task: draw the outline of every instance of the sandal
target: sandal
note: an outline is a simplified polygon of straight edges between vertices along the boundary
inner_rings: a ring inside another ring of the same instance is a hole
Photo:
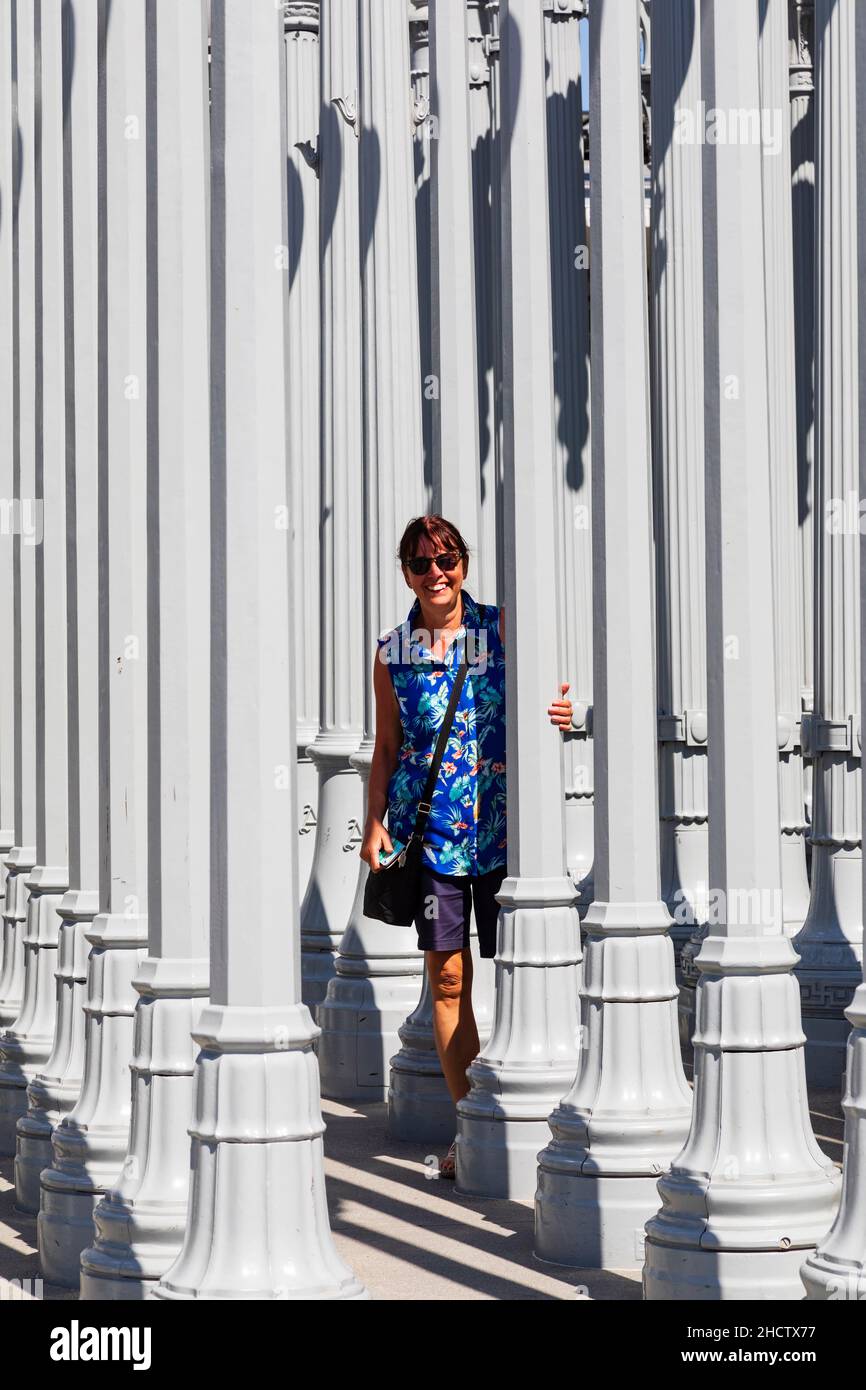
[[[456,1139],[451,1145],[445,1158],[440,1161],[439,1170],[440,1178],[456,1180]]]

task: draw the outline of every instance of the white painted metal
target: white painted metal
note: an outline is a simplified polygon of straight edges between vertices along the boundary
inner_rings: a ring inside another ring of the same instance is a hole
[[[44,450],[43,423],[43,324],[36,299],[43,286],[43,263],[37,254],[38,214],[42,190],[39,174],[41,155],[51,138],[41,137],[38,113],[41,96],[38,11],[24,7],[17,28],[18,56],[18,114],[20,134],[18,211],[19,345],[18,459],[13,461],[14,498],[20,501],[20,522],[13,540],[15,560],[14,584],[16,608],[13,638],[17,694],[16,724],[20,741],[16,753],[16,842],[7,860],[14,891],[7,893],[6,915],[17,944],[10,950],[10,976],[0,1003],[0,1023],[9,1025],[0,1035],[0,1154],[11,1157],[15,1151],[15,1124],[26,1106],[26,1086],[33,1072],[22,1068],[45,1061],[52,1042],[54,993],[52,972],[56,950],[56,916],[46,912],[37,890],[30,908],[30,877],[45,842],[44,801],[38,790],[39,752],[44,750],[44,724],[38,717],[42,651],[38,644],[43,571],[37,561],[45,513],[40,508]]]
[[[437,392],[432,402],[434,509],[456,523],[466,540],[471,556],[470,575],[486,572],[481,538],[478,394],[477,376],[465,370],[465,362],[477,360],[475,258],[468,20],[455,19],[449,0],[430,0],[430,95],[429,108],[431,169],[432,345]],[[388,1129],[392,1137],[407,1140],[450,1143],[454,1132],[454,1108],[443,1078],[433,1036],[432,995],[425,970],[419,1003],[398,1030],[401,1049],[391,1058],[388,1094]],[[492,963],[480,958],[474,920],[469,943],[473,953],[472,1004],[482,1043],[491,1029]]]
[[[68,229],[64,171],[64,135],[63,26],[60,5],[46,4],[39,7],[39,43],[41,78],[41,147],[39,173],[41,322],[38,326],[38,355],[42,418],[38,421],[37,494],[42,510],[42,536],[37,567],[37,864],[28,881],[30,898],[26,940],[30,948],[24,1006],[14,1028],[15,1047],[0,1046],[6,1061],[0,1069],[0,1113],[23,1120],[28,1108],[26,1088],[54,1052],[60,994],[55,977],[59,962],[60,902],[68,886],[68,768],[66,464],[67,413],[60,405],[65,399],[67,380],[66,290]],[[38,1169],[27,1177],[16,1159],[16,1198],[19,1206],[36,1213],[39,1203]]]
[[[208,338],[209,266],[202,249],[208,246],[209,129],[206,6],[203,0],[185,0],[169,10],[147,11],[145,40],[149,66],[147,279],[152,286],[148,379],[153,392],[147,480],[148,624],[149,791],[147,833],[148,863],[148,952],[132,982],[137,992],[132,1061],[132,1105],[129,1142],[120,1177],[94,1209],[95,1241],[81,1256],[82,1299],[141,1299],[177,1256],[186,1224],[194,1047],[190,1036],[207,995],[210,888],[210,530],[207,503],[210,486]]]
[[[687,946],[691,934],[706,921],[708,869],[707,811],[706,612],[703,518],[704,501],[703,322],[701,196],[701,145],[677,138],[677,112],[694,112],[700,97],[700,0],[658,0],[653,4],[652,133],[652,303],[653,434],[658,624],[659,759],[662,897],[673,918],[671,937],[682,973],[680,1023],[684,1042],[693,1029],[696,945]]]
[[[320,119],[319,0],[284,0],[286,53],[288,189],[289,222],[287,271],[289,278],[287,385],[290,401],[288,462],[291,484],[294,555],[292,595],[295,610],[297,715],[299,890],[302,897],[309,880],[314,855],[318,784],[318,771],[306,751],[317,735],[319,711],[320,643],[319,547],[322,512],[320,497],[320,389],[319,194],[316,152]]]
[[[546,1138],[546,1118],[573,1078],[578,1054],[576,989],[580,944],[575,892],[565,869],[564,799],[561,740],[546,718],[545,707],[558,693],[561,676],[557,643],[559,608],[557,518],[554,492],[555,442],[544,38],[544,14],[536,0],[506,0],[501,15],[503,120],[502,249],[504,354],[506,694],[508,717],[508,872],[498,896],[501,904],[496,969],[496,1009],[491,1037],[467,1072],[472,1090],[458,1103],[457,1190],[469,1194],[526,1199],[535,1188],[537,1152]]]
[[[0,668],[0,998],[2,1002],[7,925],[4,919],[6,874],[5,859],[14,844],[15,779],[14,756],[15,722],[14,662],[10,659],[14,650],[14,572],[12,539],[7,536],[0,549]],[[0,494],[7,505],[14,497],[14,453],[16,438],[16,418],[15,255],[15,241],[12,217],[1,217],[0,222]],[[17,94],[13,79],[15,58],[11,17],[0,25],[0,116],[2,135],[0,142],[0,187],[9,189],[14,186],[17,168]]]
[[[845,1015],[853,1027],[847,1042],[845,1086],[842,1103],[845,1116],[844,1168],[840,1204],[834,1225],[803,1264],[801,1275],[809,1300],[862,1301],[866,1296],[866,1152],[864,1145],[866,1110],[866,982],[861,982]],[[833,68],[833,76],[844,71],[847,80],[839,97],[845,105],[850,130],[862,129],[866,84],[866,11],[851,4],[849,12],[834,16],[822,5],[818,12],[818,45],[837,43],[840,59],[844,53],[844,67]],[[856,317],[861,343],[866,332],[866,147],[861,139],[856,141],[857,198],[856,203],[857,246]],[[861,627],[866,618],[866,541],[860,536],[859,584],[861,631],[861,664],[866,656],[866,636]],[[860,430],[866,425],[866,389],[861,378],[857,388],[857,412]],[[860,497],[866,496],[866,453],[860,440],[859,473]],[[866,665],[860,665],[861,696],[866,682]],[[848,65],[847,44],[853,47],[854,67]],[[866,882],[862,888],[866,904]]]
[[[474,582],[480,597],[488,603],[501,602],[500,570],[501,504],[502,481],[497,422],[502,407],[497,392],[495,318],[495,304],[498,297],[497,262],[494,252],[494,142],[492,87],[494,60],[491,48],[490,18],[483,0],[467,0],[467,63],[469,94],[471,169],[473,195],[474,275],[479,424],[479,552],[474,565]]]
[[[364,646],[364,738],[350,762],[361,774],[365,799],[374,739],[373,662],[378,634],[402,621],[412,601],[396,561],[396,547],[407,521],[425,509],[414,195],[412,171],[412,94],[409,82],[409,25],[396,20],[377,0],[359,0],[359,180],[362,292],[362,372],[364,427],[364,539],[366,548]],[[368,868],[360,861],[354,900],[335,963],[336,973],[316,1014],[322,1033],[318,1048],[323,1094],[341,1099],[386,1099],[389,1060],[399,1047],[398,1030],[419,999],[424,963],[412,932],[368,919],[363,916],[363,894]]]
[[[148,436],[147,196],[145,0],[130,0],[112,13],[105,37],[105,131],[99,157],[104,163],[104,200],[99,214],[105,242],[99,284],[106,337],[100,348],[99,400],[105,427],[99,438],[99,512],[100,702],[99,706],[100,852],[99,912],[85,933],[92,946],[88,967],[84,1076],[79,1101],[52,1132],[53,1162],[41,1175],[42,1200],[37,1229],[42,1272],[47,1281],[78,1288],[80,1252],[92,1242],[92,1207],[118,1176],[127,1150],[131,1100],[130,1074],[136,994],[131,982],[147,943],[146,821],[148,788],[147,687],[148,652],[146,543]]]
[[[413,143],[412,147],[415,199],[415,231],[417,262],[418,303],[422,397],[422,430],[425,494],[430,500],[430,508],[435,510],[433,447],[433,412],[437,405],[433,365],[431,233],[431,171],[435,128],[431,121],[430,78],[430,37],[429,6],[426,0],[407,0],[408,5]]]
[[[760,103],[763,111],[779,113],[776,139],[766,138],[762,144],[763,231],[765,256],[771,499],[773,528],[776,677],[780,791],[782,895],[784,928],[789,935],[796,935],[805,919],[809,903],[804,834],[806,829],[801,732],[802,652],[803,643],[802,552],[797,513],[797,439],[790,128],[786,108],[788,89],[788,0],[767,0],[761,13],[759,44]]]
[[[318,774],[316,835],[313,863],[301,910],[303,998],[311,1010],[324,999],[356,888],[363,787],[348,757],[358,748],[363,732],[364,607],[363,482],[361,371],[360,246],[358,227],[357,5],[354,0],[331,0],[322,11],[320,43],[321,79],[318,162],[321,215],[319,254],[321,301],[320,498],[320,638],[319,727],[308,753]]]
[[[798,1299],[802,1294],[798,1273],[803,1254],[829,1225],[838,1196],[838,1172],[817,1145],[809,1122],[798,989],[791,970],[796,958],[783,928],[773,622],[773,556],[766,542],[771,524],[766,334],[763,314],[753,312],[766,296],[761,221],[761,142],[745,139],[707,145],[704,151],[705,338],[708,721],[711,927],[699,953],[693,1122],[687,1143],[659,1184],[663,1207],[647,1225],[644,1289],[646,1299]],[[701,0],[702,96],[709,111],[759,110],[758,10]]]
[[[586,914],[581,1011],[581,1054],[575,1084],[549,1117],[553,1139],[539,1156],[535,1250],[541,1259],[580,1267],[639,1268],[643,1255],[643,1225],[657,1205],[656,1179],[678,1151],[687,1133],[691,1101],[680,1058],[671,918],[660,892],[652,567],[648,336],[642,162],[639,134],[638,6],[636,0],[595,0],[590,36],[590,150],[592,255],[593,517],[595,824],[594,899]]]
[[[189,1219],[182,1251],[153,1293],[163,1300],[361,1298],[364,1292],[333,1248],[325,1200],[318,1068],[312,1046],[316,1033],[308,1008],[300,1002],[295,681],[290,583],[292,557],[289,531],[282,523],[288,502],[286,373],[287,277],[280,252],[287,240],[285,66],[282,11],[245,0],[214,0],[211,9],[212,147],[211,258],[212,372],[211,465],[213,515],[211,788],[215,814],[210,900],[212,997],[193,1030],[201,1049],[196,1060]]]
[[[480,519],[480,482],[477,372],[466,368],[477,360],[471,143],[467,51],[468,43],[467,10],[463,0],[455,7],[452,0],[429,0],[432,141],[431,152],[432,367],[437,391],[433,409],[433,452],[434,510],[452,520],[462,532],[475,563],[479,563]]]
[[[815,496],[816,502],[814,715],[808,725],[814,764],[811,903],[803,930],[795,940],[807,1050],[807,1076],[816,1086],[839,1087],[843,1071],[849,1026],[843,1013],[862,977],[863,952],[861,818],[861,757],[859,669],[858,514],[858,330],[851,308],[851,288],[856,282],[856,130],[854,104],[854,0],[839,0],[838,6],[816,0],[815,106],[816,156],[816,225]]]
[[[97,126],[98,70],[98,0],[69,0],[64,33],[68,135],[64,194],[71,212],[66,243],[66,349],[73,372],[67,383],[67,560],[69,888],[59,906],[57,1019],[52,1054],[28,1086],[28,1113],[19,1121],[15,1170],[17,1205],[28,1212],[39,1210],[39,1174],[52,1163],[51,1130],[78,1100],[84,1068],[87,959],[90,947],[84,935],[98,909],[99,854],[98,771],[98,289],[99,275]]]
[[[802,556],[799,572],[802,585],[802,708],[805,713],[813,708],[814,500],[814,259],[815,235],[814,195],[815,191],[813,75],[814,0],[789,0],[789,81],[791,144],[797,422],[798,518]],[[805,759],[807,812],[811,810],[811,759]]]
[[[578,0],[562,4],[545,3],[545,49],[547,57],[547,106],[555,411],[555,489],[561,561],[562,625],[559,635],[561,671],[571,686],[569,694],[575,709],[573,731],[564,737],[566,862],[584,910],[592,900],[593,822],[592,661],[592,591],[589,354],[589,279],[584,167],[581,145],[582,99],[579,22],[587,7]]]

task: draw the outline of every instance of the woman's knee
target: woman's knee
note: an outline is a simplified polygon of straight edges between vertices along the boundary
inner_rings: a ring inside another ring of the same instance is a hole
[[[459,1003],[468,982],[461,952],[448,953],[430,952],[428,956],[428,975],[434,1002]]]

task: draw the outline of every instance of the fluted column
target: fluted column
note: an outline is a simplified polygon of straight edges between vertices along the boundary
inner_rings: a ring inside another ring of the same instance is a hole
[[[42,407],[41,419],[37,419],[36,496],[42,518],[37,563],[37,864],[28,879],[29,901],[25,943],[25,988],[20,1016],[0,1041],[0,1144],[5,1152],[16,1152],[16,1122],[27,1112],[27,1086],[52,1053],[57,1019],[58,905],[68,884],[66,543],[65,412],[55,404],[63,400],[66,384],[65,287],[66,261],[63,150],[64,125],[61,9],[47,1],[38,7],[41,86],[41,143],[38,185],[41,260],[37,272],[40,317],[37,327],[37,408]],[[32,1212],[38,1208],[38,1173],[26,1193],[19,1187],[18,1195]]]
[[[432,320],[433,366],[438,392],[433,412],[434,511],[452,519],[463,534],[471,555],[478,558],[480,533],[480,493],[478,391],[477,373],[466,368],[477,360],[471,143],[467,57],[467,10],[463,0],[455,7],[446,0],[430,0],[431,109],[437,138],[432,142],[431,222],[433,307]]]
[[[842,1103],[845,1119],[843,1179],[840,1204],[835,1222],[802,1267],[801,1275],[809,1300],[858,1301],[866,1300],[866,980],[860,983],[845,1014],[852,1027],[847,1043],[845,1085]],[[866,14],[862,6],[850,5],[853,14],[832,15],[823,3],[817,12],[819,45],[836,42],[852,43],[855,58],[852,83],[847,90],[846,114],[850,131],[861,130],[866,109]],[[860,341],[866,342],[866,143],[856,140],[857,203],[857,276],[848,284],[856,297],[856,316]],[[861,624],[866,616],[866,540],[859,536],[859,587]],[[866,451],[859,449],[859,497],[866,497]],[[857,388],[857,416],[862,423],[866,404],[866,385],[860,378]],[[861,632],[860,690],[866,689],[866,635]],[[866,911],[866,882],[863,883],[863,904]],[[835,36],[832,29],[835,24],[841,25]]]
[[[411,91],[405,77],[409,70],[408,27],[375,0],[359,0],[360,215],[363,332],[362,369],[364,415],[364,533],[366,564],[364,590],[364,737],[351,761],[361,774],[365,798],[374,741],[375,711],[372,678],[376,639],[381,632],[401,622],[409,605],[408,592],[394,555],[407,520],[424,511],[418,312],[416,300],[417,272],[411,134]],[[367,919],[363,916],[363,894],[368,868],[360,861],[355,897],[336,961],[336,973],[316,1014],[322,1033],[318,1048],[323,1094],[342,1099],[385,1099],[387,1092],[389,1059],[399,1048],[398,1028],[419,1000],[424,961],[412,932]]]
[[[300,913],[304,1002],[312,1009],[323,1000],[355,893],[363,792],[357,772],[349,761],[363,735],[364,646],[363,635],[364,538],[360,520],[363,514],[360,251],[358,229],[357,0],[332,0],[322,8],[320,41],[321,83],[318,159],[321,212],[319,255],[321,292],[320,507],[320,624],[319,729],[308,753],[318,773],[317,819],[314,861]]]
[[[67,439],[66,444],[66,599],[69,856],[69,889],[61,899],[57,957],[57,1013],[52,1054],[28,1086],[28,1112],[18,1121],[15,1169],[16,1204],[25,1211],[38,1211],[40,1172],[51,1164],[51,1130],[78,1100],[83,1070],[85,1029],[84,1001],[89,944],[84,934],[98,908],[98,751],[97,538],[98,380],[97,291],[99,273],[97,207],[97,98],[98,0],[71,0],[64,18],[64,118],[69,134],[64,161],[64,197],[70,214],[65,245],[66,349],[69,368],[66,380]]]
[[[24,992],[26,927],[28,896],[26,881],[36,862],[36,545],[39,516],[36,504],[37,398],[36,248],[37,182],[37,123],[38,75],[36,61],[36,17],[33,5],[15,5],[17,114],[13,138],[16,145],[17,223],[13,223],[17,260],[17,373],[12,460],[12,486],[5,515],[6,543],[12,547],[13,620],[2,662],[14,675],[14,843],[4,861],[7,872],[3,917],[5,946],[0,992],[0,1028],[12,1024],[19,1016]]]
[[[765,0],[760,33],[760,93],[762,110],[768,113],[762,148],[763,222],[767,308],[771,501],[772,509],[775,595],[776,678],[781,824],[782,903],[785,931],[795,936],[805,920],[809,899],[805,849],[805,798],[800,724],[802,685],[802,554],[797,512],[797,439],[790,131],[788,114],[788,0]]]
[[[691,1031],[694,1009],[694,948],[682,952],[692,932],[706,921],[707,863],[707,747],[704,548],[702,519],[704,503],[703,331],[701,197],[701,145],[682,137],[676,120],[679,112],[694,120],[700,97],[700,0],[656,0],[653,6],[652,235],[652,323],[654,511],[657,534],[656,554],[660,804],[662,896],[673,918],[671,937],[683,976],[680,1010],[684,1040]]]
[[[487,603],[501,602],[498,559],[502,520],[501,456],[498,447],[497,417],[499,408],[495,370],[496,344],[494,334],[495,299],[498,295],[497,266],[493,251],[494,244],[492,59],[490,49],[489,19],[484,10],[484,0],[467,0],[467,52],[473,208],[475,316],[479,433],[479,553],[474,563],[476,589]]]
[[[14,666],[9,660],[13,642],[14,589],[13,538],[6,530],[0,537],[0,666],[0,1002],[3,998],[4,965],[7,927],[4,919],[6,874],[5,859],[14,843],[15,778],[14,761]],[[15,304],[15,271],[13,218],[0,218],[0,494],[7,499],[14,498],[15,396],[16,379],[14,310]],[[0,117],[3,131],[0,143],[0,188],[14,189],[17,164],[17,115],[15,90],[13,86],[14,52],[13,10],[10,5],[0,24]]]
[[[492,543],[484,550],[489,562],[496,559],[486,576],[500,606],[504,595],[504,486],[502,292],[500,273],[502,224],[501,195],[503,147],[501,136],[502,109],[499,0],[484,0],[481,15],[484,49],[489,71],[489,191],[485,184],[475,195],[482,202],[486,215],[477,216],[475,225],[479,233],[489,226],[489,235],[476,241],[476,288],[485,283],[485,272],[490,286],[488,373],[491,395],[487,414],[491,436],[486,449],[483,423],[481,434],[482,481],[481,500],[483,536],[495,538],[495,558]]]
[[[420,355],[422,392],[422,431],[425,487],[432,497],[434,484],[433,441],[433,414],[436,404],[438,384],[434,374],[433,358],[431,232],[431,178],[433,143],[437,133],[431,118],[431,81],[429,5],[426,0],[408,0],[410,63],[412,102],[413,155]]]
[[[56,909],[68,884],[66,648],[65,413],[59,406],[65,392],[62,28],[60,5],[47,0],[36,7],[39,79],[41,93],[39,159],[37,169],[38,244],[42,254],[37,265],[36,444],[35,500],[39,531],[36,552],[36,670],[37,692],[36,751],[36,865],[25,881],[29,897],[25,935],[25,980],[20,1014],[0,1040],[0,1153],[15,1154],[17,1121],[27,1110],[26,1088],[52,1051],[56,1017],[59,918]]]
[[[457,1182],[460,1192],[525,1199],[535,1190],[537,1152],[544,1139],[546,1116],[572,1079],[577,1062],[576,966],[580,956],[579,922],[573,886],[565,870],[564,802],[561,743],[543,713],[561,679],[556,639],[560,603],[557,566],[559,544],[553,473],[555,462],[551,284],[543,11],[536,0],[507,0],[502,7],[502,282],[504,343],[505,613],[508,792],[508,871],[497,898],[501,904],[496,963],[496,1009],[491,1037],[467,1072],[472,1090],[458,1103]]]
[[[100,202],[99,321],[105,325],[105,343],[100,345],[99,409],[104,425],[99,434],[98,489],[100,881],[99,912],[85,934],[92,948],[88,964],[84,1076],[79,1101],[52,1132],[53,1162],[41,1175],[42,1194],[37,1233],[43,1274],[48,1281],[78,1288],[80,1252],[92,1242],[92,1208],[120,1172],[127,1150],[131,1098],[130,1079],[136,994],[132,981],[147,942],[146,836],[148,749],[147,720],[147,477],[149,392],[148,349],[154,342],[147,316],[148,245],[146,141],[145,0],[128,0],[112,10],[104,41],[104,115],[100,114]]]
[[[318,732],[319,641],[320,637],[319,551],[321,519],[319,449],[320,420],[319,415],[320,365],[319,342],[319,194],[316,151],[320,117],[319,0],[284,0],[286,58],[289,238],[288,243],[289,313],[288,386],[292,408],[289,413],[289,445],[294,549],[293,599],[300,621],[296,627],[299,889],[302,896],[309,880],[314,855],[318,784],[317,768],[306,751]]]
[[[559,526],[563,625],[559,635],[560,667],[571,688],[569,694],[575,709],[574,730],[565,736],[565,794],[566,864],[584,907],[592,900],[593,817],[592,672],[592,599],[589,359],[589,284],[581,130],[582,115],[579,22],[587,8],[585,0],[548,0],[544,7],[547,62],[547,113],[550,210],[556,450],[555,484]]]
[[[141,1299],[172,1262],[180,1247],[187,1218],[192,1081],[196,1049],[191,1036],[208,991],[210,783],[210,528],[200,506],[210,487],[208,336],[208,197],[209,159],[207,37],[208,10],[204,0],[183,0],[169,9],[148,9],[146,21],[147,87],[149,96],[147,212],[150,350],[147,374],[153,388],[147,479],[149,596],[148,731],[150,752],[148,814],[148,951],[132,983],[140,998],[135,1009],[130,1137],[119,1180],[94,1208],[95,1242],[81,1254],[82,1299]]]
[[[813,81],[814,0],[789,0],[789,75],[791,147],[797,433],[798,520],[801,546],[802,658],[802,708],[805,713],[813,708],[814,504],[814,387],[815,319],[814,315],[815,175]],[[805,764],[807,810],[811,810],[811,758]]]
[[[807,722],[814,763],[811,900],[805,925],[796,942],[810,1083],[837,1087],[843,1070],[848,1027],[844,1013],[862,976],[861,836],[858,545],[858,345],[856,320],[851,311],[851,287],[857,283],[856,134],[854,103],[854,0],[840,0],[835,6],[816,0],[816,308],[815,489],[816,507],[814,716]]]
[[[214,807],[210,894],[211,1000],[193,1029],[201,1050],[196,1061],[191,1137],[189,1217],[182,1251],[156,1288],[154,1296],[176,1300],[354,1298],[364,1294],[331,1243],[325,1195],[318,1069],[312,1045],[316,1030],[300,995],[295,737],[294,622],[290,593],[291,547],[288,531],[277,524],[288,499],[286,359],[287,278],[271,250],[287,240],[285,64],[282,11],[243,0],[213,0],[211,7],[212,82],[211,289],[211,489],[213,526],[210,788]]]
[[[471,553],[471,572],[485,573],[480,510],[478,378],[465,364],[477,361],[474,217],[470,75],[468,69],[468,13],[462,1],[456,10],[451,0],[431,0],[429,121],[436,138],[431,140],[432,364],[437,390],[432,402],[434,509],[459,526]],[[398,1030],[401,1048],[391,1060],[388,1094],[388,1125],[391,1136],[404,1140],[449,1141],[453,1137],[454,1111],[435,1048],[432,996],[425,971],[419,1004]],[[490,1030],[491,962],[479,958],[474,921],[470,944],[473,949],[473,1008],[482,1041]]]
[[[845,1141],[840,1208],[830,1230],[802,1266],[801,1277],[809,1300],[862,1301],[866,1299],[866,981],[861,981],[845,1014],[852,1027],[848,1039],[842,1110],[845,1114]],[[866,145],[861,136],[866,115],[866,14],[862,6],[851,6],[854,15],[832,15],[822,3],[817,12],[820,45],[834,42],[833,24],[843,25],[836,41],[853,42],[856,125],[848,129],[860,136],[856,143],[856,177],[858,181],[858,274],[850,286],[856,286],[856,313],[860,353],[866,346],[866,295],[862,288],[866,270]],[[866,613],[866,540],[859,536],[859,566],[860,624]],[[866,452],[859,443],[859,496],[866,496]],[[858,417],[861,424],[866,417],[866,385],[861,374],[858,383]],[[860,633],[860,699],[866,686],[866,643]],[[863,904],[866,910],[866,882],[863,886]]]
[[[671,918],[660,891],[656,717],[652,613],[651,456],[643,178],[639,143],[638,14],[636,0],[595,0],[590,35],[593,446],[594,731],[596,788],[594,899],[584,918],[586,935],[581,1003],[581,1057],[574,1085],[549,1117],[553,1139],[539,1156],[535,1250],[542,1259],[583,1267],[635,1268],[642,1260],[641,1226],[657,1205],[656,1182],[686,1138],[691,1098],[680,1060],[673,947],[668,934]]]
[[[707,624],[710,877],[710,929],[698,956],[694,1113],[688,1140],[659,1186],[663,1206],[647,1225],[644,1289],[646,1299],[795,1299],[802,1296],[798,1272],[803,1252],[828,1227],[837,1198],[838,1173],[816,1143],[810,1127],[793,948],[783,929],[773,624],[773,555],[766,542],[771,528],[771,509],[760,143],[741,138],[704,148],[704,298],[718,310],[707,314],[705,327]],[[701,0],[702,96],[708,111],[760,110],[757,7]]]

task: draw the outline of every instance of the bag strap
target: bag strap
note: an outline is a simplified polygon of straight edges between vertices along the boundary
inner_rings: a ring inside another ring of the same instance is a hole
[[[422,840],[424,827],[432,808],[432,798],[447,743],[450,736],[456,709],[468,669],[468,662],[464,659],[455,678],[445,716],[439,734],[422,799],[419,804],[411,839]]]

